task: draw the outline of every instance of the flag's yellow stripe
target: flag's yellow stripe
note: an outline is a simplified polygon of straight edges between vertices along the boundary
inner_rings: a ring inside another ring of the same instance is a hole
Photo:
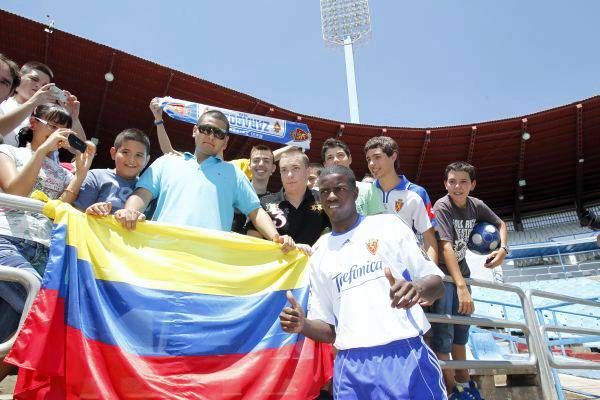
[[[67,224],[67,244],[77,249],[78,259],[90,262],[98,279],[121,282],[154,289],[231,296],[252,295],[271,291],[291,289],[306,286],[308,277],[307,266],[308,258],[297,250],[284,255],[277,244],[270,242],[236,234],[150,223],[140,223],[135,231],[127,231],[111,217],[99,218],[86,215],[61,202],[50,201],[43,211],[58,224]]]

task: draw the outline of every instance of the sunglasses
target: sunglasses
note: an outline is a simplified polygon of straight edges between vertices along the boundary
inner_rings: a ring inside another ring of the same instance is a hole
[[[207,135],[212,135],[217,139],[223,140],[228,134],[228,132],[220,128],[208,125],[196,125],[197,128],[200,133]]]
[[[54,131],[58,129],[64,128],[64,127],[57,125],[54,124],[48,121],[34,116],[34,119],[38,120],[38,121],[46,126],[52,131]]]

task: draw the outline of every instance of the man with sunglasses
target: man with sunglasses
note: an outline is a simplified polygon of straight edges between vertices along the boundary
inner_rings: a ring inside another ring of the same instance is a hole
[[[135,229],[136,223],[145,219],[143,212],[152,200],[157,199],[156,208],[152,220],[177,225],[182,225],[229,231],[232,224],[234,209],[238,209],[246,215],[265,238],[281,243],[287,251],[295,244],[289,236],[279,236],[269,216],[261,207],[258,198],[249,181],[240,170],[233,165],[222,160],[218,155],[226,148],[229,138],[229,122],[224,114],[216,110],[203,113],[194,127],[195,153],[184,153],[183,157],[167,154],[156,160],[142,175],[137,183],[135,192],[129,197],[123,209],[116,212],[115,217],[127,229]]]

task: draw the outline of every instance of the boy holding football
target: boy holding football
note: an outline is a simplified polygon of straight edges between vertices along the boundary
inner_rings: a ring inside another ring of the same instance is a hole
[[[445,282],[445,295],[431,306],[431,313],[470,316],[474,311],[474,305],[469,286],[465,283],[465,278],[470,278],[470,271],[465,258],[469,236],[474,225],[479,222],[486,222],[496,226],[500,233],[501,242],[500,247],[488,256],[485,267],[492,268],[501,265],[508,252],[507,226],[484,202],[469,195],[476,187],[476,168],[466,162],[458,161],[447,166],[444,173],[444,184],[448,194],[436,202],[433,208],[438,224],[435,228],[439,241],[439,267],[447,275],[451,276],[455,283]],[[431,346],[440,360],[449,360],[452,353],[452,360],[465,360],[469,329],[468,325],[433,323],[432,330]],[[482,399],[467,370],[451,370],[446,369],[443,375],[450,399]]]

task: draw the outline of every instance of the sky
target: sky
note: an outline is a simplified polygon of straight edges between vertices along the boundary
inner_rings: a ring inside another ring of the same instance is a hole
[[[490,1],[472,0],[436,1],[370,0],[372,33],[369,40],[355,47],[355,66],[361,123],[386,126],[431,127],[467,124],[519,116],[559,106],[600,94],[600,0],[505,0]],[[105,0],[97,2],[66,0],[2,0],[0,8],[45,24],[48,14],[59,29],[253,96],[295,112],[344,122],[350,120],[347,94],[344,55],[342,48],[326,46],[322,39],[319,1],[314,0],[162,1]]]

